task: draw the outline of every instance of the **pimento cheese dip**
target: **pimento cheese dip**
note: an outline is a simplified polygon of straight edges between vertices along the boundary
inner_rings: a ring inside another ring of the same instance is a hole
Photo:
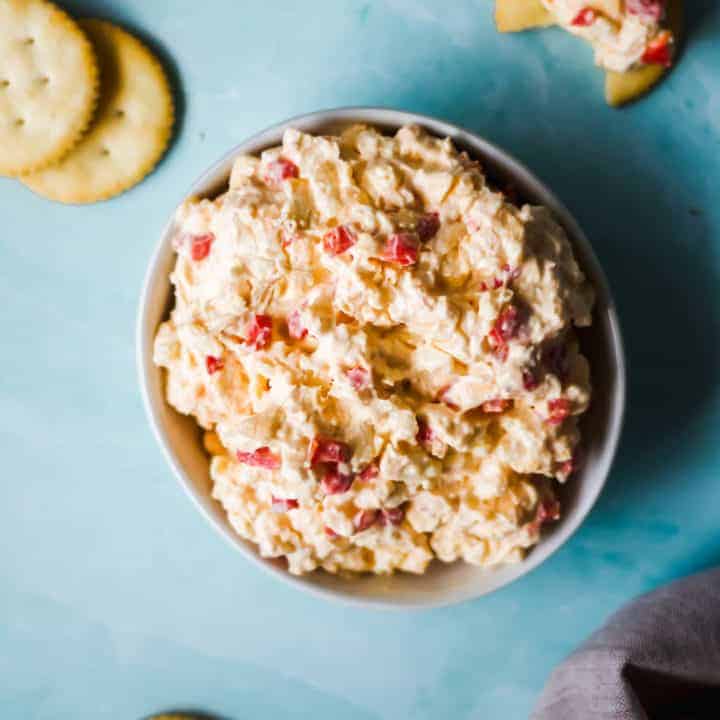
[[[214,200],[190,200],[178,209],[175,222],[174,310],[157,332],[153,359],[166,370],[166,400],[181,413],[193,415],[204,431],[215,498],[223,505],[236,532],[256,544],[262,557],[287,559],[289,571],[298,574],[315,570],[390,573],[396,570],[423,573],[433,558],[489,566],[519,560],[538,540],[543,523],[560,517],[555,489],[574,471],[579,419],[590,397],[589,365],[579,351],[573,327],[590,325],[593,292],[574,258],[565,232],[544,207],[516,206],[489,185],[479,165],[445,141],[409,125],[391,137],[357,124],[336,137],[319,137],[288,129],[281,146],[235,161],[228,191]]]
[[[597,65],[611,71],[624,72],[639,66],[657,64],[668,67],[672,64],[674,49],[674,40],[672,32],[666,28],[666,0],[541,0],[544,6],[564,29],[588,41],[593,48]]]

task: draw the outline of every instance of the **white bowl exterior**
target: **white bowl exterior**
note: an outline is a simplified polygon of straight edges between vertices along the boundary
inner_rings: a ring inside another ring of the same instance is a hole
[[[365,576],[346,578],[319,571],[298,578],[288,573],[281,562],[260,558],[255,545],[239,537],[231,527],[220,504],[212,498],[208,458],[202,446],[199,429],[193,418],[178,414],[165,402],[161,370],[152,363],[152,349],[155,332],[172,307],[172,291],[169,276],[176,257],[169,236],[172,220],[168,223],[150,262],[140,300],[137,330],[137,358],[144,405],[157,439],[178,480],[210,523],[247,557],[279,577],[309,591],[366,606],[389,608],[433,607],[465,601],[492,592],[534,569],[568,540],[592,508],[605,483],[619,442],[625,403],[625,360],[619,324],[605,276],[587,239],[567,209],[533,174],[503,151],[470,132],[431,117],[381,108],[341,108],[292,118],[242,142],[209,169],[192,186],[187,196],[212,196],[224,191],[234,159],[241,154],[254,154],[281,143],[283,131],[290,126],[310,133],[331,134],[354,122],[364,122],[392,132],[404,124],[418,124],[436,136],[449,137],[458,146],[519,188],[521,197],[550,208],[567,231],[581,266],[596,289],[597,297],[592,330],[582,332],[582,345],[591,362],[594,392],[591,407],[583,422],[583,468],[565,485],[562,519],[545,535],[522,563],[486,569],[459,562],[447,564],[435,560],[424,575]]]

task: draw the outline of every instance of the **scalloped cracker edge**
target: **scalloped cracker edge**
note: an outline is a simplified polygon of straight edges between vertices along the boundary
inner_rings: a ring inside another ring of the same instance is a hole
[[[44,198],[72,204],[84,204],[109,199],[133,187],[151,172],[166,150],[171,137],[174,120],[173,100],[167,77],[158,59],[136,38],[121,28],[108,22],[95,19],[86,19],[78,21],[90,38],[98,57],[101,74],[101,91],[96,118],[85,136],[59,164],[36,173],[21,176],[22,183]]]
[[[16,176],[42,169],[60,160],[78,143],[93,117],[98,97],[98,65],[92,45],[80,27],[62,10],[47,0],[3,0],[0,4],[0,57],[3,61],[0,71],[0,145],[3,149],[0,159],[0,175]]]

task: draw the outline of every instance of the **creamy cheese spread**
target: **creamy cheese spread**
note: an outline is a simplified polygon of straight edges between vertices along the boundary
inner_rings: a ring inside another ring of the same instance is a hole
[[[371,127],[355,125],[336,137],[317,137],[289,128],[280,147],[236,159],[227,192],[215,199],[189,200],[177,210],[173,239],[178,258],[172,275],[174,310],[157,332],[153,359],[166,370],[166,399],[179,412],[192,415],[206,432],[214,497],[223,505],[236,532],[255,543],[263,557],[285,558],[292,574],[315,570],[422,573],[433,558],[487,566],[518,560],[538,540],[542,524],[560,516],[555,490],[575,469],[579,416],[587,409],[590,393],[589,366],[579,350],[573,327],[590,325],[593,292],[575,260],[564,230],[544,207],[516,206],[489,185],[480,166],[445,141],[410,125],[387,137]]]

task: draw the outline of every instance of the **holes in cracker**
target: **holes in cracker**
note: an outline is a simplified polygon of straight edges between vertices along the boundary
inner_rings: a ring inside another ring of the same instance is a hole
[[[38,83],[41,85],[48,85],[50,80],[48,76],[44,75],[46,76],[40,76],[38,79]]]
[[[100,152],[101,155],[104,156],[108,156],[110,155],[110,151],[107,147],[103,147]]]
[[[33,37],[27,37],[23,42],[24,45],[33,45],[35,42],[35,38]]]
[[[125,111],[122,109],[119,109],[119,108],[115,110],[114,115],[116,118],[121,119],[125,117]]]
[[[22,118],[17,118],[14,123],[14,124],[16,127],[20,127],[24,126],[25,122],[26,121]]]
[[[0,88],[4,88],[2,89],[9,87],[10,83],[10,81],[5,79],[1,79],[3,80],[0,80]]]

